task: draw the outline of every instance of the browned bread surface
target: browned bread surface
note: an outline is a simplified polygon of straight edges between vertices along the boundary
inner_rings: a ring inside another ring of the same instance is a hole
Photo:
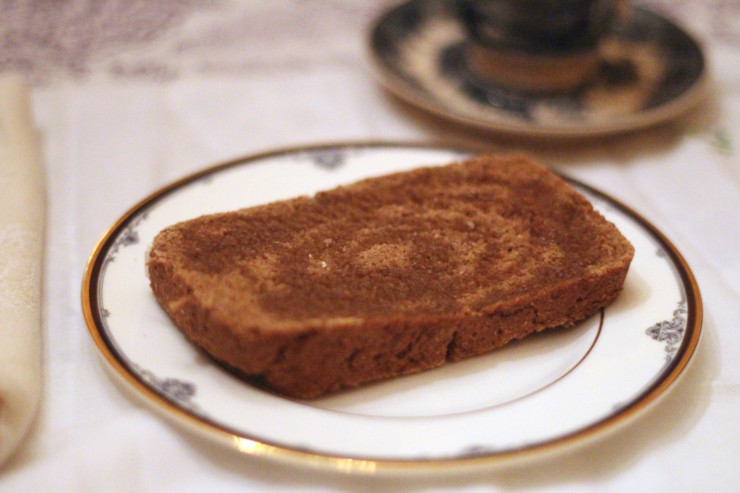
[[[634,252],[629,242],[566,182],[543,167],[523,157],[508,158],[483,156],[442,167],[431,167],[369,179],[315,195],[194,219],[165,228],[154,240],[148,261],[151,286],[158,301],[186,336],[218,360],[246,375],[257,376],[280,393],[306,398],[384,378],[416,372],[489,351],[509,341],[546,328],[570,325],[596,312],[618,296]]]

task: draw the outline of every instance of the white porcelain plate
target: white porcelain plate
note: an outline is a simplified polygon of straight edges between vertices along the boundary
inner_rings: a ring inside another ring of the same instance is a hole
[[[290,400],[252,386],[221,368],[183,337],[152,297],[145,269],[146,251],[156,233],[175,222],[218,211],[225,211],[311,193],[365,177],[426,165],[447,163],[467,153],[449,148],[377,143],[351,144],[281,150],[220,165],[174,183],[143,200],[112,226],[94,251],[84,277],[82,299],[86,322],[102,357],[116,375],[155,408],[176,421],[247,453],[348,470],[406,470],[495,463],[560,449],[615,428],[664,394],[686,367],[697,345],[701,328],[701,298],[691,272],[677,250],[656,229],[626,207],[590,187],[573,183],[634,245],[637,251],[621,296],[602,312],[571,329],[540,333],[489,354],[420,374],[382,382],[315,401]]]

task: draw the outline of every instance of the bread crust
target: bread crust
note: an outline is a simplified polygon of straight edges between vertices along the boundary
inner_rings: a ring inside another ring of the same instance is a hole
[[[442,167],[427,168],[370,179],[316,195],[195,219],[166,228],[154,240],[147,263],[153,294],[174,322],[189,339],[219,361],[242,374],[257,377],[275,391],[292,397],[311,398],[374,381],[429,369],[495,349],[514,339],[548,328],[573,325],[610,303],[621,291],[634,251],[630,243],[567,183],[543,167],[524,157],[483,156]]]

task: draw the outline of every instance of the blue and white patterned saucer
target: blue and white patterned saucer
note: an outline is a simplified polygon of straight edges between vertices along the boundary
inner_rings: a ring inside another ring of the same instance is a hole
[[[509,87],[481,78],[471,66],[465,51],[471,43],[458,13],[460,0],[411,0],[383,14],[376,22],[370,34],[370,51],[374,66],[383,85],[398,97],[436,115],[468,125],[491,130],[530,135],[583,137],[637,129],[672,119],[697,104],[705,93],[706,79],[706,63],[700,45],[683,30],[665,18],[639,7],[632,7],[621,23],[613,25],[599,47],[599,65],[595,77],[572,89],[560,92],[535,92]]]

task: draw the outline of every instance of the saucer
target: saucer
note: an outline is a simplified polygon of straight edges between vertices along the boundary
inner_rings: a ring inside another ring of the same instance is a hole
[[[666,121],[679,115],[697,103],[704,94],[707,66],[701,47],[689,34],[664,17],[639,7],[631,7],[622,22],[612,26],[599,47],[599,67],[595,77],[579,86],[560,92],[539,92],[503,85],[482,77],[471,65],[467,56],[471,43],[459,15],[459,0],[411,0],[381,15],[372,28],[369,41],[372,61],[381,82],[391,92],[402,99],[436,115],[468,125],[490,130],[538,136],[589,136],[633,130]]]
[[[344,143],[281,149],[220,164],[176,181],[146,197],[113,224],[93,252],[83,279],[82,304],[85,320],[96,347],[114,379],[153,410],[174,423],[237,452],[301,465],[353,473],[386,474],[459,472],[481,468],[502,467],[581,447],[631,422],[667,394],[687,368],[700,339],[703,312],[700,292],[688,263],[658,229],[619,201],[583,183],[567,180],[633,243],[635,254],[620,297],[602,311],[570,328],[543,332],[475,358],[310,401],[285,398],[244,381],[203,354],[186,339],[156,302],[143,264],[155,235],[168,225],[195,217],[304,196],[367,178],[465,159],[471,152],[445,146],[396,143]]]

